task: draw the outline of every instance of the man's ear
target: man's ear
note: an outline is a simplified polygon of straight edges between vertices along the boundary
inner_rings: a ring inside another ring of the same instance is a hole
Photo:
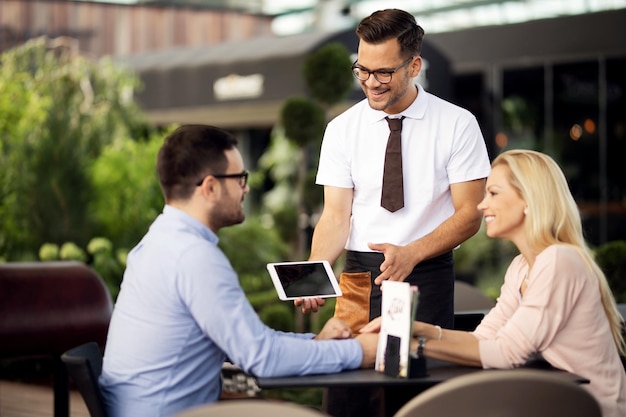
[[[220,188],[219,182],[215,177],[211,176],[207,176],[204,180],[201,186],[197,187],[201,189],[200,191],[204,198],[212,199],[216,199],[218,195],[219,191],[219,186]]]
[[[412,61],[411,66],[411,77],[414,78],[418,76],[421,71],[422,67],[422,57],[420,56],[416,56],[418,57]]]

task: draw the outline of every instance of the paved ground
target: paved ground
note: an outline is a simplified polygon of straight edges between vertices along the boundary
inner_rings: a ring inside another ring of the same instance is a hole
[[[28,384],[4,380],[0,380],[0,417],[53,417],[53,393],[52,388],[44,385]],[[70,417],[89,417],[88,411],[80,395],[77,391],[70,392]]]

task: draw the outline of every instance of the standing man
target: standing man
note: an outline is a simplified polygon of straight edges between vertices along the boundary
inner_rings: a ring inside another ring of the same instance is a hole
[[[347,252],[344,272],[339,279],[345,296],[337,300],[336,315],[348,320],[354,331],[380,314],[381,295],[380,284],[385,280],[406,281],[419,287],[420,299],[417,315],[418,320],[450,328],[453,324],[454,286],[453,249],[478,231],[482,219],[476,205],[482,200],[485,181],[490,169],[485,143],[475,117],[468,111],[430,94],[414,81],[422,67],[421,49],[424,32],[410,13],[395,8],[376,12],[361,21],[356,30],[359,39],[358,58],[351,68],[367,97],[328,123],[323,140],[316,182],[324,186],[324,208],[313,235],[310,259],[335,262],[345,248]],[[395,207],[383,208],[383,176],[390,126],[393,121],[400,124],[392,130],[401,129],[401,161],[394,162],[390,168],[401,166],[399,204]],[[324,301],[320,299],[296,300],[304,312],[315,311]],[[364,309],[359,307],[364,298],[370,304]]]
[[[324,208],[312,238],[311,260],[327,260],[333,264],[346,248],[345,268],[340,278],[343,296],[337,299],[335,316],[344,319],[355,333],[372,319],[381,315],[381,284],[384,280],[405,281],[419,288],[420,298],[416,316],[418,320],[448,328],[454,327],[454,274],[452,250],[479,230],[481,217],[477,207],[483,196],[485,180],[491,169],[483,137],[475,117],[468,111],[430,94],[414,81],[422,67],[421,49],[424,32],[410,13],[395,8],[376,12],[361,21],[356,30],[359,39],[358,58],[351,68],[367,97],[328,123],[323,140],[316,182],[324,186]],[[377,415],[381,406],[375,391],[337,390],[327,391],[326,412],[341,417]],[[305,299],[294,302],[305,312],[315,311],[325,302],[321,299]],[[387,180],[387,172],[400,167],[397,177]],[[387,156],[388,142],[397,147]],[[388,193],[393,195],[391,205],[386,202]]]
[[[122,285],[109,328],[100,382],[109,417],[141,416],[166,417],[190,407],[219,400],[221,388],[221,367],[226,358],[248,373],[264,377],[338,372],[345,369],[374,366],[377,339],[364,334],[352,339],[350,329],[340,320],[331,318],[318,335],[279,332],[265,326],[247,300],[232,266],[217,245],[218,229],[244,222],[243,199],[248,190],[246,172],[234,137],[225,131],[210,126],[188,125],[179,128],[167,137],[158,155],[157,170],[166,205],[145,236],[129,255]]]

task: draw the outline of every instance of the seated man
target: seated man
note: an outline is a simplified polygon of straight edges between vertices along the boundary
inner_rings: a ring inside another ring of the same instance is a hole
[[[157,170],[166,205],[145,236],[129,254],[125,274],[109,328],[100,381],[109,417],[148,416],[168,416],[187,408],[218,400],[221,389],[220,368],[227,357],[246,372],[265,377],[337,372],[360,367],[374,367],[377,335],[360,335],[353,339],[348,326],[339,320],[331,318],[319,335],[286,333],[273,330],[262,323],[246,298],[233,268],[218,246],[217,232],[221,228],[240,223],[244,220],[242,205],[247,189],[247,176],[235,137],[222,130],[208,126],[190,125],[181,127],[167,137],[158,155]]]

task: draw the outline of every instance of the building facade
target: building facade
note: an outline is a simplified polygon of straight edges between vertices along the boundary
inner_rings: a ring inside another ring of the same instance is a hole
[[[532,148],[550,153],[563,167],[584,219],[585,233],[593,246],[614,240],[626,240],[626,177],[620,161],[626,150],[626,25],[626,9],[538,20],[528,22],[429,34],[427,27],[423,54],[426,64],[420,82],[431,92],[467,108],[477,116],[485,137],[491,157],[508,148]],[[145,87],[136,97],[154,124],[205,123],[218,125],[237,133],[247,163],[252,169],[266,147],[285,99],[307,93],[301,70],[306,55],[329,42],[341,42],[355,55],[358,41],[352,28],[335,32],[315,32],[284,36],[271,35],[271,17],[225,10],[140,4],[131,6],[67,1],[34,1],[4,0],[0,3],[0,52],[38,35],[70,37],[78,42],[80,50],[96,57],[109,55],[137,72]],[[363,97],[357,82],[350,98],[331,110],[331,118]]]

